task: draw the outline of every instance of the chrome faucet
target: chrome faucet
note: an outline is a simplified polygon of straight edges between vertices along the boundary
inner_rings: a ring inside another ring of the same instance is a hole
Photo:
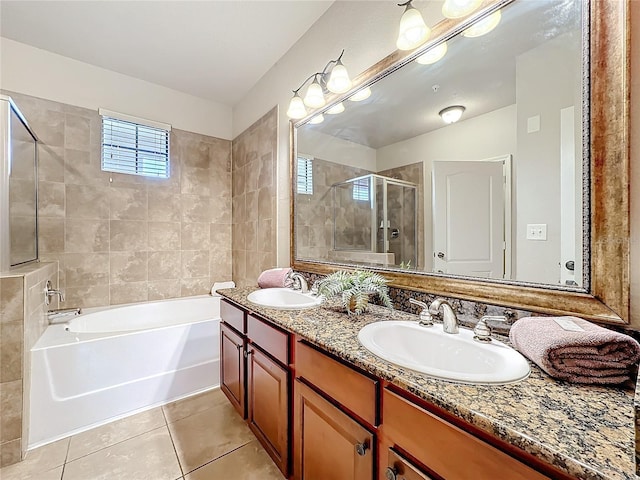
[[[309,293],[309,288],[308,283],[304,276],[297,272],[293,272],[289,277],[293,282],[293,287],[295,290],[299,290],[303,293]]]
[[[458,334],[459,332],[458,321],[455,313],[451,306],[444,298],[438,298],[432,302],[429,308],[429,312],[432,316],[437,314],[442,306],[443,314],[443,332],[451,334]]]
[[[47,311],[47,317],[49,324],[54,324],[59,322],[64,323],[71,317],[79,315],[81,312],[81,308],[66,308],[62,309],[56,309]]]
[[[65,298],[64,299],[64,294],[61,290],[52,288],[52,284],[50,280],[47,280],[44,291],[45,299],[45,304],[48,305],[51,303],[51,297],[57,295],[60,302],[64,302]]]
[[[422,309],[419,313],[419,325],[424,326],[433,326],[433,320],[432,316],[429,312],[429,308],[427,304],[421,301],[416,300],[412,298],[408,298],[410,303],[422,308]]]

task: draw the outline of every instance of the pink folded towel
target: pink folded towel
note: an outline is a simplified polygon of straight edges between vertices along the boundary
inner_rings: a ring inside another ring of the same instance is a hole
[[[596,325],[581,318],[569,317],[528,317],[520,319],[511,327],[509,337],[514,347],[553,377],[571,382],[591,384],[618,384],[630,379],[635,366],[640,359],[640,344],[631,337]]]
[[[292,268],[274,268],[263,271],[258,277],[257,281],[260,288],[282,288],[291,286],[292,282],[289,277],[292,272]]]

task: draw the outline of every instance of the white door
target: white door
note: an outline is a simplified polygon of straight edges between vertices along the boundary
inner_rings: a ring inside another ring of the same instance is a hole
[[[433,161],[434,272],[490,278],[505,278],[505,272],[505,172],[505,156],[499,159],[483,161]]]

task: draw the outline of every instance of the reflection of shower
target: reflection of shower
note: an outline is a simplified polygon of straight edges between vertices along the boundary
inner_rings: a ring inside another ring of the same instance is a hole
[[[333,209],[333,246],[335,251],[347,251],[368,252],[376,254],[393,254],[384,256],[384,261],[374,260],[375,256],[371,256],[371,263],[382,263],[415,267],[417,263],[417,184],[374,174],[369,174],[332,185]]]

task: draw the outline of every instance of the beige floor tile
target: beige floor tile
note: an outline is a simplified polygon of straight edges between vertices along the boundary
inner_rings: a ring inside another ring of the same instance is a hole
[[[216,389],[167,404],[162,407],[168,423],[174,422],[178,420],[214,407],[227,403],[228,401],[220,389]]]
[[[138,436],[101,450],[66,464],[62,480],[175,480],[182,475],[171,441],[167,427],[165,426]]]
[[[161,408],[155,408],[90,430],[79,434],[72,437],[69,446],[69,452],[67,461],[72,461],[86,455],[158,428],[166,424]]]
[[[69,439],[63,439],[28,452],[25,459],[21,462],[0,469],[0,478],[3,480],[15,480],[48,479],[60,478],[60,476],[55,477],[55,471],[64,464],[69,446]]]
[[[189,472],[222,455],[250,442],[255,439],[248,427],[230,404],[226,403],[220,406],[211,408],[169,424],[169,427],[178,456],[184,472]]]
[[[200,480],[223,479],[246,480],[284,480],[283,476],[266,452],[262,448],[256,440],[186,475],[186,480]]]

